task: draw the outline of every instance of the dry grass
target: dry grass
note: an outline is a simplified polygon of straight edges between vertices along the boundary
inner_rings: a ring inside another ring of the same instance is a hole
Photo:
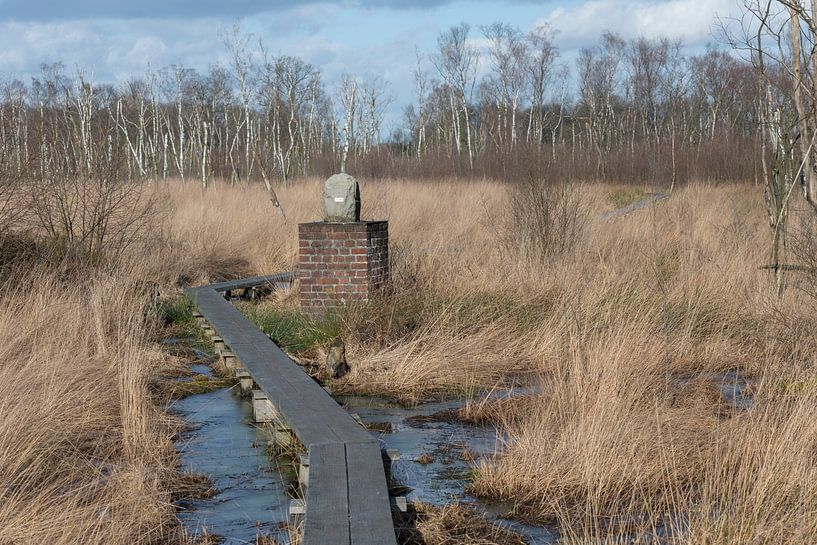
[[[395,294],[374,308],[354,309],[343,317],[342,331],[352,372],[333,388],[391,395],[410,401],[449,391],[470,394],[520,381],[535,384],[535,394],[511,403],[473,406],[470,418],[500,423],[506,442],[502,452],[479,466],[473,491],[514,501],[519,516],[561,524],[567,543],[644,542],[667,530],[677,544],[817,543],[816,435],[812,417],[817,410],[813,299],[792,288],[783,302],[774,299],[767,273],[757,269],[767,259],[768,235],[759,193],[745,186],[690,185],[669,200],[611,223],[594,220],[614,203],[615,186],[583,186],[585,226],[571,251],[537,259],[524,239],[517,247],[507,243],[506,188],[493,182],[363,182],[364,217],[390,219]],[[0,543],[152,543],[177,540],[172,497],[175,459],[168,419],[150,397],[148,386],[169,360],[153,343],[137,289],[122,288],[155,281],[170,296],[184,284],[294,268],[297,223],[320,217],[320,183],[313,179],[278,191],[287,217],[277,214],[261,189],[216,185],[203,194],[197,185],[172,183],[151,189],[167,207],[154,244],[107,272],[70,283],[48,275],[19,279],[4,293],[0,319]],[[733,410],[714,383],[724,370],[738,370],[752,380],[752,409]]]
[[[476,514],[465,506],[454,504],[441,508],[414,504],[416,510],[414,526],[410,532],[411,536],[402,536],[402,541],[408,545],[524,545],[525,541],[518,535],[494,525]]]
[[[100,543],[156,543],[174,532],[175,516],[170,493],[174,477],[175,450],[167,428],[148,397],[147,383],[153,370],[161,366],[165,358],[147,342],[149,330],[143,317],[144,301],[119,278],[100,276],[81,286],[65,285],[45,273],[28,276],[19,288],[4,292],[0,321],[0,452],[0,543]]]
[[[183,233],[175,232],[183,217],[160,214],[152,227],[152,243],[129,246],[125,254],[96,268],[77,261],[38,267],[36,253],[24,262],[9,261],[15,267],[6,269],[0,292],[0,445],[0,544],[159,544],[190,541],[178,527],[174,502],[180,497],[203,494],[207,488],[193,475],[177,473],[178,460],[173,438],[181,424],[164,410],[169,386],[163,382],[184,372],[183,362],[155,341],[160,326],[153,299],[156,284],[168,298],[177,295],[181,284],[239,275],[254,269],[230,246],[238,242],[232,233],[225,244],[223,225]],[[151,189],[168,204],[166,188]]]
[[[497,458],[481,466],[473,491],[516,501],[518,514],[534,520],[561,523],[568,540],[581,543],[628,539],[636,541],[669,531],[677,543],[798,543],[815,541],[814,428],[807,415],[814,413],[814,347],[812,302],[792,290],[783,302],[773,299],[767,274],[757,269],[767,258],[768,235],[758,195],[744,187],[693,185],[678,192],[668,201],[613,222],[593,221],[608,205],[612,186],[584,187],[589,224],[573,252],[546,260],[524,259],[506,241],[500,212],[507,199],[503,188],[491,182],[422,184],[386,182],[364,185],[364,216],[390,218],[397,287],[420,301],[410,311],[416,320],[393,336],[372,334],[359,318],[347,332],[352,373],[345,380],[346,387],[413,400],[429,393],[449,390],[472,391],[533,371],[540,377],[538,403],[525,402],[525,418],[514,408],[506,419],[507,446]],[[737,370],[752,379],[754,404],[750,411],[732,411],[712,380],[725,370]],[[317,198],[318,186],[309,182],[281,195],[284,205]],[[314,219],[316,210],[294,205],[290,221]],[[400,322],[400,305],[391,306],[392,322]],[[292,225],[283,230],[294,240]]]

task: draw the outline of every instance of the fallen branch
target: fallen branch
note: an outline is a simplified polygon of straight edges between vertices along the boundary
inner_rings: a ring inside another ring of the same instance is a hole
[[[784,264],[772,264],[759,267],[760,270],[790,271],[801,272],[808,272],[813,273],[817,272],[817,268],[813,267],[808,267],[800,265]]]

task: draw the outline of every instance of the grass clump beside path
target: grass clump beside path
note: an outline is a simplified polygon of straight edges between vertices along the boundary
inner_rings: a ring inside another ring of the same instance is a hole
[[[606,196],[605,201],[614,209],[623,208],[646,198],[647,194],[643,189],[635,187],[619,187],[611,190]]]
[[[401,525],[401,544],[406,545],[525,545],[525,540],[517,534],[491,523],[465,506],[456,503],[445,507],[439,507],[414,503],[412,507],[413,513],[410,522]]]
[[[342,330],[342,325],[338,316],[330,314],[319,318],[313,318],[304,314],[294,307],[285,308],[270,301],[261,303],[238,303],[237,308],[251,321],[265,333],[282,349],[293,354],[303,354],[308,353],[319,347],[327,344],[339,336]]]

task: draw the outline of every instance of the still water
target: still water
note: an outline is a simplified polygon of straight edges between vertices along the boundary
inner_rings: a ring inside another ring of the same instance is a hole
[[[297,482],[297,476],[289,464],[278,467],[274,458],[268,455],[266,447],[270,438],[268,433],[253,424],[251,404],[238,395],[235,387],[192,396],[177,401],[173,408],[186,419],[192,429],[181,437],[178,445],[184,470],[210,476],[217,491],[214,497],[182,503],[179,516],[188,533],[195,535],[206,533],[222,536],[226,545],[255,544],[257,535],[268,535],[287,544],[288,540],[284,526],[288,517],[289,498],[287,494],[288,487]],[[211,370],[206,366],[194,366],[192,371],[208,375]]]

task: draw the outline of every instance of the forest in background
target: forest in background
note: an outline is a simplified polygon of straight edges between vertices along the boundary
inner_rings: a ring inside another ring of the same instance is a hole
[[[263,180],[269,186],[299,177],[332,174],[343,166],[357,175],[376,177],[485,177],[494,179],[597,180],[664,185],[695,179],[718,181],[759,181],[759,108],[763,108],[765,88],[754,65],[715,47],[691,56],[678,40],[639,38],[631,40],[606,32],[593,47],[583,49],[572,64],[561,61],[556,31],[544,25],[526,33],[503,22],[475,29],[464,23],[440,33],[434,46],[418,52],[413,76],[415,101],[407,105],[397,127],[385,135],[384,115],[395,99],[389,83],[381,78],[343,77],[337,85],[328,85],[318,68],[295,56],[270,54],[261,41],[235,27],[221,35],[230,61],[212,64],[205,73],[178,65],[149,71],[116,85],[92,81],[85,69],[69,70],[61,63],[42,64],[41,73],[29,81],[7,77],[0,84],[0,178],[44,181],[95,175],[119,179],[161,179],[177,177],[207,185],[212,178],[234,181]]]

